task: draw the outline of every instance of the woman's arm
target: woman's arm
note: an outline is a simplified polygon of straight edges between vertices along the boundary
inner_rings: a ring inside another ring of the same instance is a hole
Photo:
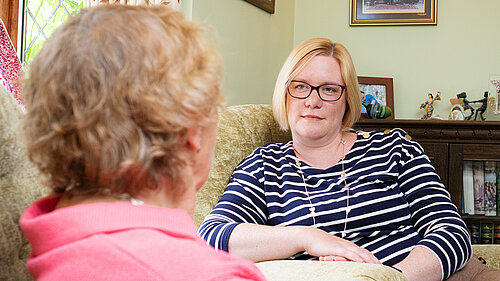
[[[393,266],[402,271],[406,278],[410,281],[418,281],[422,280],[431,281],[437,281],[441,280],[442,274],[441,264],[434,253],[426,248],[417,245],[404,260]]]
[[[405,140],[403,134],[401,146],[400,174],[398,179],[398,183],[408,202],[414,227],[422,239],[411,253],[399,266],[406,266],[408,270],[416,270],[410,266],[411,262],[422,264],[422,273],[435,270],[435,265],[431,260],[436,259],[439,263],[440,279],[445,279],[465,265],[471,256],[472,252],[469,233],[465,224],[458,213],[457,209],[452,203],[449,195],[420,145],[413,140]]]
[[[349,241],[330,234],[322,230],[307,226],[289,226],[283,227],[259,225],[255,224],[244,223],[236,226],[233,231],[229,240],[229,252],[239,257],[257,262],[269,260],[284,259],[289,257],[299,252],[305,251],[312,256],[333,256],[342,257],[350,261],[372,263],[380,264],[380,262],[373,254]]]

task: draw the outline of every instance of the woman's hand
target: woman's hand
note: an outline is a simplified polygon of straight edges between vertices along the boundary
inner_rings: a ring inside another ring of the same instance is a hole
[[[338,237],[316,228],[308,227],[303,230],[304,232],[303,238],[304,244],[304,250],[311,255],[320,257],[320,260],[325,261],[351,261],[368,263],[381,264],[381,262],[371,253],[367,250],[358,246],[352,242]]]
[[[271,260],[286,259],[297,253],[304,251],[313,256],[317,256],[322,260],[351,261],[380,264],[379,260],[367,250],[360,247],[351,242],[328,233],[320,229],[307,226],[286,226],[282,227],[261,225],[248,223],[244,223],[236,226],[231,235],[229,241],[229,252],[234,255],[256,262]]]

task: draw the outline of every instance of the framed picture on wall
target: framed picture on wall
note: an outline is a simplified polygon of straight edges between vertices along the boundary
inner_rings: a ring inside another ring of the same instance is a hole
[[[362,95],[362,118],[379,118],[394,119],[394,110],[393,87],[393,78],[373,77],[358,76],[359,87]],[[384,106],[390,108],[390,115],[386,117],[383,117],[389,113],[386,108],[384,113],[380,111],[385,109],[379,106]]]
[[[267,12],[271,14],[274,14],[275,6],[275,0],[243,0]]]
[[[367,25],[437,25],[437,0],[350,0],[350,26]]]

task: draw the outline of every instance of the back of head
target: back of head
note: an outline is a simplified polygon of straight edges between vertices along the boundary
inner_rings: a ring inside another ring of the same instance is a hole
[[[333,43],[330,39],[324,38],[312,38],[302,42],[294,48],[286,60],[278,76],[275,86],[273,97],[273,113],[282,130],[288,129],[288,122],[286,104],[287,92],[287,88],[290,82],[310,60],[316,56],[327,56],[335,58],[340,63],[341,74],[347,89],[346,92],[346,109],[342,123],[342,129],[350,128],[359,119],[361,111],[361,99],[357,77],[354,65],[351,57],[347,49],[341,43]]]
[[[52,34],[30,66],[25,84],[25,102],[27,113],[23,126],[30,158],[48,178],[48,183],[57,194],[66,191],[75,194],[92,194],[109,187],[112,192],[120,193],[143,187],[155,188],[165,175],[177,180],[186,161],[176,147],[184,141],[186,129],[212,121],[223,102],[220,92],[221,72],[218,53],[205,38],[201,27],[184,19],[182,13],[164,6],[154,7],[115,5],[103,5],[85,10],[71,18]]]

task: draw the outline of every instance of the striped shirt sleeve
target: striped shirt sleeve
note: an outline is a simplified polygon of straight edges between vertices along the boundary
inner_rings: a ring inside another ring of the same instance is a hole
[[[413,224],[422,240],[415,246],[423,246],[433,252],[441,263],[442,273],[442,279],[445,279],[465,265],[472,255],[470,235],[456,208],[451,201],[449,194],[444,187],[429,160],[418,143],[414,140],[407,140],[401,136],[401,156],[399,166],[399,174],[398,183],[408,202],[410,208]]]
[[[221,198],[215,207],[205,219],[198,230],[198,234],[216,249],[228,251],[229,238],[234,227],[241,223],[266,224],[268,216],[263,186],[262,167],[262,159],[259,154],[259,149],[258,149],[240,163],[233,173],[225,191]]]

